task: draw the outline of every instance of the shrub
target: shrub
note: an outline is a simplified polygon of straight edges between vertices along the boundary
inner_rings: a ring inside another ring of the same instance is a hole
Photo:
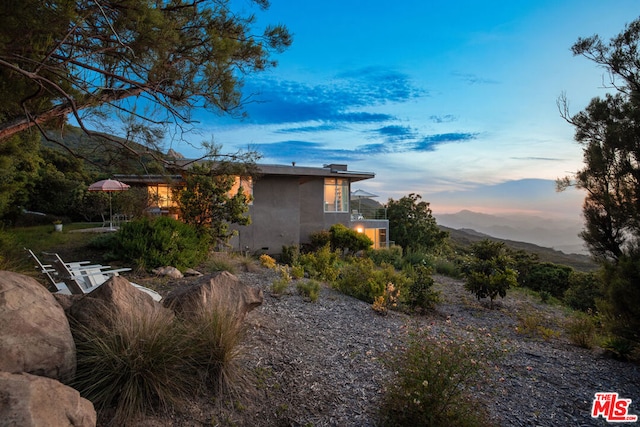
[[[313,278],[326,281],[331,283],[335,281],[338,275],[337,263],[340,256],[336,252],[332,251],[329,245],[327,244],[315,252],[304,254],[300,256],[300,263],[311,278]]]
[[[374,300],[372,306],[373,310],[382,315],[386,315],[388,308],[396,308],[399,300],[400,293],[399,289],[395,287],[394,283],[389,282],[386,286],[383,295],[377,296]]]
[[[408,283],[407,290],[404,294],[403,303],[413,309],[427,310],[432,308],[439,301],[439,293],[432,290],[434,282],[431,268],[421,265],[406,268],[405,271],[410,279]]]
[[[465,275],[466,279],[465,288],[469,291],[475,294],[478,299],[489,297],[492,305],[494,299],[498,296],[504,298],[508,289],[513,286],[517,286],[517,273],[510,266],[512,262],[511,258],[506,254],[505,243],[486,240],[472,244],[472,252],[473,256],[470,262],[466,267]]]
[[[544,263],[535,263],[530,266],[527,275],[521,278],[521,283],[525,286],[536,291],[545,291],[557,298],[561,298],[564,293],[569,286],[569,278],[572,271],[571,267],[546,262]]]
[[[395,245],[389,248],[377,249],[372,249],[367,252],[367,256],[372,259],[374,263],[378,266],[385,264],[393,265],[395,268],[400,269],[402,265],[402,247]]]
[[[331,233],[327,230],[321,230],[310,235],[310,248],[311,252],[319,250],[325,246],[330,245],[331,239]]]
[[[356,231],[347,227],[342,224],[338,223],[331,226],[329,231],[330,233],[330,242],[332,249],[354,253],[367,249],[373,245],[373,241],[363,233],[359,233]]]
[[[290,283],[290,282],[282,278],[278,278],[273,281],[271,287],[271,292],[275,295],[280,295],[284,294],[288,287]]]
[[[282,249],[281,260],[280,258],[281,263],[292,266],[297,265],[299,261],[300,251],[298,245],[292,245],[290,246],[283,246]]]
[[[450,277],[455,278],[460,278],[463,274],[459,264],[455,262],[439,257],[432,261],[434,271],[437,273]]]
[[[295,279],[300,279],[304,277],[304,267],[300,265],[295,265],[290,268],[291,276]]]
[[[597,322],[594,317],[583,313],[578,313],[570,318],[566,323],[566,330],[572,343],[580,347],[589,349],[593,348],[596,342]]]
[[[586,273],[574,271],[569,275],[569,288],[564,292],[563,302],[573,309],[580,310],[586,312],[590,310],[596,311],[596,300],[602,298],[602,284],[598,276],[594,273]]]
[[[150,269],[157,267],[170,265],[182,270],[196,265],[208,256],[209,240],[207,236],[200,236],[194,227],[168,217],[160,217],[153,219],[145,218],[127,223],[123,223],[116,235],[116,242],[112,252],[120,259],[133,260],[142,268]]]
[[[340,275],[335,284],[335,288],[344,293],[369,303],[373,303],[377,297],[382,296],[388,283],[392,283],[400,290],[406,286],[409,280],[403,273],[397,271],[390,265],[384,265],[381,267],[376,267],[370,258],[354,258],[348,265],[342,268]]]
[[[320,291],[320,283],[314,280],[310,280],[305,282],[299,282],[297,285],[297,289],[300,295],[312,302],[317,301]]]
[[[264,267],[271,269],[274,269],[276,266],[276,260],[267,254],[262,254],[259,258],[260,264]]]
[[[386,389],[379,412],[381,426],[481,426],[490,425],[486,411],[473,397],[470,392],[483,370],[483,360],[492,360],[485,353],[482,343],[476,341],[471,345],[448,339],[436,339],[424,331],[412,335],[406,349],[398,353],[389,361],[391,370],[396,372],[396,376]]]

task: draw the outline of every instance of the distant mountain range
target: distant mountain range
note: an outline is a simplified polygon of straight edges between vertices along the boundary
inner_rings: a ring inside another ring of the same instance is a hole
[[[522,214],[503,216],[491,215],[464,210],[454,214],[444,214],[434,215],[438,224],[455,230],[470,230],[496,238],[529,243],[563,252],[567,254],[587,254],[584,244],[578,235],[582,227],[580,220],[575,221],[551,219]]]

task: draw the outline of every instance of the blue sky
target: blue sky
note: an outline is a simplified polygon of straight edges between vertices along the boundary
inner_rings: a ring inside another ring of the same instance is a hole
[[[276,57],[279,64],[275,69],[247,79],[244,92],[251,100],[245,108],[249,118],[242,120],[197,113],[199,135],[192,135],[193,142],[215,140],[226,152],[248,147],[264,154],[261,162],[318,166],[329,163],[347,163],[352,170],[374,172],[377,178],[353,185],[378,195],[380,202],[418,192],[428,202],[436,215],[466,209],[489,213],[527,212],[543,216],[579,217],[582,194],[574,190],[561,193],[554,192],[554,180],[582,167],[581,149],[573,140],[573,129],[559,115],[555,101],[565,91],[574,114],[584,108],[592,97],[604,94],[603,81],[606,72],[584,58],[571,56],[570,47],[579,37],[599,34],[607,40],[621,31],[625,24],[640,16],[639,0],[452,1],[402,0],[393,2],[377,0],[271,1],[271,8],[265,12],[250,8],[249,0],[235,0],[236,8],[256,12],[258,24],[283,23],[294,35],[293,47]],[[188,145],[172,145],[186,156],[196,155]]]

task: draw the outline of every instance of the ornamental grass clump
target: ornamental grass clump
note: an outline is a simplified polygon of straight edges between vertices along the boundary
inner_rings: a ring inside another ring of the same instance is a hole
[[[108,417],[113,425],[129,425],[144,413],[178,407],[184,402],[184,398],[205,389],[210,389],[217,393],[230,391],[237,376],[237,361],[243,328],[236,314],[216,306],[197,304],[194,309],[181,318],[176,317],[171,310],[162,310],[133,312],[127,315],[111,313],[105,310],[101,321],[94,321],[89,325],[72,322],[72,329],[77,350],[77,373],[72,385],[86,398],[91,400],[102,418]]]
[[[310,301],[313,302],[317,301],[320,293],[320,283],[315,280],[309,280],[307,281],[303,281],[299,282],[296,286],[299,294]]]
[[[183,354],[189,359],[193,370],[199,377],[198,383],[219,393],[231,391],[237,379],[239,370],[238,363],[240,352],[240,346],[244,333],[244,328],[236,313],[229,309],[215,304],[206,305],[197,303],[195,310],[187,318],[183,320],[188,347]]]
[[[99,327],[95,321],[90,325],[79,324],[74,322],[72,326],[77,352],[77,371],[73,387],[80,391],[82,396],[92,401],[99,413],[110,408],[115,408],[113,419],[114,424],[126,424],[149,409],[156,408],[161,409],[179,404],[192,386],[194,374],[193,369],[185,355],[189,343],[182,324],[175,322],[172,312],[158,312],[146,315],[141,314],[124,316],[109,315],[107,323],[110,327]]]
[[[462,342],[444,337],[429,336],[428,329],[412,334],[406,348],[402,349],[389,361],[390,367],[396,374],[387,387],[379,411],[380,426],[491,426],[486,409],[472,396],[472,389],[477,385],[482,373],[491,357],[482,341],[474,340]]]

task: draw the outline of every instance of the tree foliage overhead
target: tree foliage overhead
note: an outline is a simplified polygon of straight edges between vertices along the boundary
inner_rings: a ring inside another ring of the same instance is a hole
[[[231,112],[242,104],[240,91],[243,75],[264,70],[274,65],[271,55],[284,50],[291,42],[291,36],[282,25],[268,26],[259,32],[256,28],[255,16],[244,16],[231,10],[228,0],[5,0],[0,3],[0,94],[0,141],[33,126],[45,127],[63,123],[68,115],[72,115],[83,127],[83,111],[94,111],[107,108],[153,125],[183,124],[192,122],[192,110],[202,107],[215,112]],[[253,0],[262,8],[268,8],[267,0]],[[150,106],[160,107],[153,112],[145,109]]]
[[[390,239],[407,250],[423,251],[424,250],[432,250],[436,248],[444,242],[449,234],[438,228],[436,220],[433,216],[428,202],[421,201],[422,196],[412,193],[396,201],[390,198],[387,204],[387,217],[389,221],[389,225]]]

